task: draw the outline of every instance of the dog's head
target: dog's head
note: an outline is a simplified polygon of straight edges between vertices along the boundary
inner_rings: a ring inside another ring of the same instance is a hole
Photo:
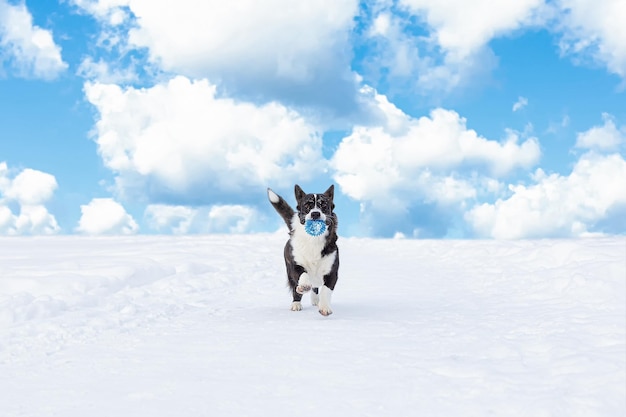
[[[335,206],[333,201],[334,195],[334,185],[330,186],[327,191],[322,194],[309,194],[304,192],[299,185],[295,184],[295,195],[300,223],[303,224],[308,220],[321,220],[327,222],[331,221],[333,210]]]

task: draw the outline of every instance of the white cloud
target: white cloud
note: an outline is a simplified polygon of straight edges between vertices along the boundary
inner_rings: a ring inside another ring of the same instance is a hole
[[[10,232],[14,230],[15,217],[12,212],[9,208],[5,206],[0,204],[0,234],[11,234]]]
[[[204,195],[208,201],[212,193],[241,194],[242,190],[273,184],[277,186],[290,184],[296,179],[303,181],[324,170],[326,165],[321,153],[321,134],[299,114],[275,102],[257,107],[253,104],[217,97],[215,87],[205,80],[193,81],[180,76],[148,89],[121,88],[115,85],[87,84],[85,89],[88,100],[98,109],[99,115],[95,132],[99,152],[106,166],[117,174],[118,191],[122,193],[149,190],[149,197],[168,196],[181,200]]]
[[[522,109],[528,105],[528,99],[524,97],[520,96],[513,106],[512,109],[513,112],[516,112]]]
[[[3,190],[6,198],[12,199],[24,205],[39,205],[51,198],[57,187],[56,179],[53,175],[39,171],[27,168],[22,171],[11,181],[10,186]]]
[[[74,4],[99,19],[103,25],[103,35],[123,50],[135,49],[146,53],[149,64],[167,73],[182,75],[193,78],[206,78],[227,88],[230,93],[267,101],[276,99],[308,106],[325,105],[345,111],[351,110],[357,90],[356,78],[350,67],[351,52],[350,39],[354,18],[359,12],[359,0],[323,0],[315,1],[269,0],[265,1],[245,0],[234,2],[215,0],[182,0],[175,2],[164,0],[73,0]]]
[[[371,6],[371,20],[365,34],[373,44],[376,53],[374,58],[365,58],[368,82],[407,86],[425,92],[449,92],[469,84],[474,85],[497,65],[497,58],[488,46],[492,40],[533,28],[544,28],[557,35],[562,54],[574,57],[575,61],[594,61],[603,65],[611,72],[626,79],[626,27],[623,23],[626,18],[626,3],[622,0],[608,0],[600,2],[592,0],[560,0],[553,2],[542,0],[493,1],[489,0],[400,0],[396,2],[374,2]],[[426,28],[426,35],[421,33]]]
[[[94,198],[88,205],[81,205],[81,216],[77,230],[78,232],[92,235],[107,234],[135,234],[138,230],[138,226],[134,219],[126,211],[122,205],[110,198]]]
[[[430,93],[434,91],[450,92],[472,81],[472,86],[497,65],[497,58],[489,47],[490,41],[531,28],[546,28],[559,36],[562,53],[578,57],[591,56],[615,74],[626,75],[626,33],[622,22],[626,16],[624,0],[608,0],[597,3],[593,0],[523,0],[494,2],[490,0],[409,0],[369,2],[365,8],[356,0],[326,0],[314,2],[284,0],[223,2],[218,0],[147,1],[143,0],[69,0],[101,21],[103,44],[117,46],[122,57],[132,49],[146,54],[150,65],[129,64],[130,68],[112,70],[93,57],[83,63],[81,74],[105,83],[117,79],[127,82],[129,76],[146,68],[154,68],[194,78],[206,78],[228,90],[230,94],[257,100],[279,100],[285,103],[310,106],[325,105],[343,111],[342,116],[354,110],[358,76],[351,70],[355,36],[355,17],[372,19],[362,32],[373,52],[358,65],[370,83],[378,82],[403,90],[407,87]]]
[[[243,233],[249,230],[253,222],[258,216],[257,212],[252,208],[240,205],[219,205],[211,207],[208,215],[210,230],[217,232],[232,233]]]
[[[255,220],[260,219],[260,214],[252,207],[241,205],[215,205],[207,207],[193,208],[184,206],[148,205],[145,214],[149,227],[156,231],[176,234],[195,233],[243,233],[256,230]]]
[[[104,21],[110,25],[115,26],[120,25],[129,18],[127,10],[130,0],[69,0],[71,3],[102,21]]]
[[[55,217],[49,213],[44,204],[51,199],[57,187],[57,183],[54,175],[31,169],[25,169],[12,178],[6,162],[1,162],[0,167],[0,234],[18,235],[23,234],[56,234],[60,229]],[[18,213],[14,214],[11,206],[18,207]]]
[[[601,126],[595,126],[588,130],[577,135],[576,147],[578,148],[593,149],[597,151],[610,151],[620,149],[618,148],[626,143],[626,126],[620,129],[616,126],[614,118],[610,115],[605,113],[603,114],[604,124]]]
[[[0,202],[0,234],[13,235],[20,235],[29,234],[27,235],[55,234],[59,232],[60,228],[54,216],[48,212],[45,206],[41,205],[21,205],[17,215],[13,213],[9,207],[3,206]]]
[[[6,0],[0,0],[0,52],[4,51],[9,58],[9,63],[17,72],[21,76],[48,79],[54,79],[69,66],[62,60],[60,47],[55,44],[51,32],[34,25],[32,17],[25,4],[10,5]]]
[[[49,213],[45,206],[41,205],[22,205],[20,209],[20,213],[15,220],[15,228],[20,234],[24,233],[35,234],[56,234],[60,229],[54,216]]]
[[[626,26],[624,22],[626,18],[626,3],[622,0],[605,0],[601,1],[589,0],[560,0],[558,3],[564,16],[559,26],[563,34],[560,44],[561,51],[565,54],[581,57],[589,56],[606,66],[609,71],[626,79]]]
[[[190,207],[182,206],[177,206],[158,204],[147,205],[144,215],[147,221],[148,226],[153,230],[164,233],[185,234],[191,231],[191,226],[197,215],[199,210]]]
[[[546,175],[539,169],[535,175],[536,184],[529,186],[519,185],[510,187],[512,194],[508,199],[499,199],[493,204],[486,203],[475,207],[468,212],[465,217],[478,236],[502,239],[511,239],[545,237],[575,237],[584,236],[595,231],[595,225],[611,216],[623,218],[626,213],[626,188],[620,179],[626,178],[626,161],[618,154],[604,156],[593,153],[588,153],[582,156],[568,176]]]
[[[381,125],[372,127],[356,126],[350,135],[344,138],[330,163],[335,170],[334,177],[344,193],[355,199],[375,202],[387,199],[386,204],[394,201],[402,207],[407,201],[423,199],[443,203],[474,197],[477,193],[470,181],[458,179],[453,172],[467,168],[477,169],[492,175],[504,175],[517,168],[529,168],[538,162],[540,151],[537,139],[531,138],[520,144],[517,134],[508,131],[508,137],[502,143],[479,136],[474,130],[467,129],[465,120],[455,112],[439,108],[432,111],[429,117],[413,118],[400,111],[383,96],[369,91],[386,120]]]
[[[467,85],[471,79],[473,86],[497,65],[497,59],[487,45],[493,38],[506,35],[526,25],[538,23],[543,0],[525,0],[513,2],[492,2],[488,0],[463,1],[403,0],[398,2],[378,2],[371,6],[372,16],[367,36],[375,53],[373,57],[365,57],[365,69],[370,82],[381,81],[382,83],[427,93],[440,92],[448,93]],[[426,36],[421,32],[425,29],[429,32]]]
[[[165,0],[147,2],[130,0],[129,5],[137,19],[138,27],[130,33],[130,43],[140,47],[148,47],[153,60],[158,61],[164,69],[197,76],[205,76],[215,71],[223,75],[228,71],[249,71],[249,66],[253,62],[254,71],[295,80],[307,79],[311,71],[329,63],[317,61],[342,42],[347,41],[353,18],[358,13],[358,2],[354,0],[324,0],[313,2],[296,2],[284,0],[226,2],[218,0],[182,0],[175,3]],[[285,36],[297,32],[299,36]]]
[[[538,15],[543,4],[543,0],[524,0],[496,2],[489,0],[451,0],[447,1],[429,0],[400,0],[400,4],[405,7],[412,13],[423,18],[431,29],[434,42],[449,54],[452,61],[458,62],[464,60],[486,46],[491,39],[511,32],[524,26],[538,21]]]

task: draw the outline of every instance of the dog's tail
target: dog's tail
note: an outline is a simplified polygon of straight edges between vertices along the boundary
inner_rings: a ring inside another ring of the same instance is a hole
[[[285,222],[290,231],[292,227],[292,220],[294,216],[295,212],[291,206],[280,196],[268,188],[267,191],[269,200],[277,212],[278,212]]]

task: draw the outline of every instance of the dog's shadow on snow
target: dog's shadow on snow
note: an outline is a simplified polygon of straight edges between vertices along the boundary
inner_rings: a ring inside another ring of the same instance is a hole
[[[386,304],[372,305],[347,301],[345,302],[338,302],[333,304],[333,314],[326,317],[321,315],[316,307],[311,305],[305,305],[302,311],[293,312],[286,308],[270,307],[265,310],[264,314],[272,316],[275,314],[295,320],[308,320],[313,319],[317,320],[366,321],[394,320],[400,317],[406,317],[415,316],[419,314],[415,309],[406,304],[400,304],[390,305]]]

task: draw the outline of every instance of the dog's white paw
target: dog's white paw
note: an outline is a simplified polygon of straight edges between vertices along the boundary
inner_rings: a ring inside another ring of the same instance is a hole
[[[302,306],[301,302],[296,302],[295,300],[291,305],[291,311],[300,311],[302,310]]]
[[[317,306],[319,303],[319,295],[313,292],[312,294],[311,292],[311,303],[313,306]]]
[[[319,313],[324,316],[328,316],[332,314],[333,313],[331,308],[328,306],[326,307],[320,307],[319,309]]]
[[[296,292],[300,294],[304,294],[312,289],[312,286],[308,273],[304,272],[300,275],[298,282],[298,284],[296,288]]]
[[[313,286],[305,284],[303,285],[298,285],[296,288],[296,292],[300,294],[303,294],[311,290]]]

